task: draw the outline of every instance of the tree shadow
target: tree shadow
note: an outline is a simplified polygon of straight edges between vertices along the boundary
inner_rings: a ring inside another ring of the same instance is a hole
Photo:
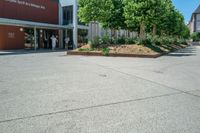
[[[170,53],[164,56],[173,56],[177,57],[188,56],[195,56],[196,54],[196,49],[193,47],[186,47],[188,48],[181,49],[174,52]]]
[[[165,52],[159,47],[159,46],[151,44],[147,44],[143,45],[145,46],[156,52],[161,53]]]
[[[152,44],[145,44],[145,46],[156,52],[163,54],[167,53],[166,52],[165,50],[172,52],[166,55],[167,56],[192,56],[196,55],[196,49],[194,47],[190,47],[184,48],[189,45],[171,45],[167,44],[163,45],[165,44],[160,45]]]

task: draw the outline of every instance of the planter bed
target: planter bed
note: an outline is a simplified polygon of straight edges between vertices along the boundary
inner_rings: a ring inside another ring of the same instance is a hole
[[[174,51],[167,51],[159,53],[160,52],[155,52],[155,51],[147,47],[139,45],[121,45],[119,46],[111,46],[109,47],[110,51],[107,55],[107,56],[112,57],[133,57],[150,58],[156,58],[169,53]],[[101,49],[90,50],[89,45],[86,45],[78,49],[70,51],[67,52],[67,55],[74,55],[91,56],[104,56]],[[183,48],[184,47],[178,46],[173,46],[177,49],[176,50]],[[87,51],[80,51],[80,49],[84,49]]]
[[[110,53],[109,52],[108,57],[134,57],[149,58],[156,58],[161,56],[162,54],[149,55],[135,54],[118,53]],[[73,51],[69,51],[68,50],[67,55],[76,55],[91,56],[105,56],[100,52],[92,52],[94,51],[88,52]]]

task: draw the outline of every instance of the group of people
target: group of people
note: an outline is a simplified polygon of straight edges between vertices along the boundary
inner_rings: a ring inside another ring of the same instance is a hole
[[[54,51],[56,47],[56,45],[58,41],[58,39],[54,36],[56,35],[52,35],[52,37],[50,38],[52,42],[52,51]],[[70,41],[69,37],[66,37],[65,40],[65,44],[68,48],[69,41]]]

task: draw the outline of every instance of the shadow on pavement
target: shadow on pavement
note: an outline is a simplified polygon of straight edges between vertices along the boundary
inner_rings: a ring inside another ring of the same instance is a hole
[[[196,51],[195,47],[188,47],[184,49],[183,49],[170,53],[164,56],[173,56],[177,57],[188,56],[195,56],[196,55]]]
[[[60,52],[64,52],[67,50],[63,49],[58,49],[54,51],[53,51],[49,49],[45,50],[47,49],[41,49],[34,51],[36,50],[28,50],[22,49],[24,50],[0,50],[0,56],[9,55],[16,55],[29,54],[38,53],[36,54],[45,53]]]

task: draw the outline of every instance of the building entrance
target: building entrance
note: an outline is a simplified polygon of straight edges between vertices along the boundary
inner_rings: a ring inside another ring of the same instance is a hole
[[[52,47],[52,43],[51,38],[53,34],[59,41],[58,36],[58,31],[54,30],[41,29],[37,29],[36,34],[37,32],[36,37],[36,49],[51,49]],[[25,37],[25,49],[35,49],[34,40],[34,29],[32,28],[26,28],[24,29]],[[57,43],[56,48],[60,47],[59,46],[59,43]]]

